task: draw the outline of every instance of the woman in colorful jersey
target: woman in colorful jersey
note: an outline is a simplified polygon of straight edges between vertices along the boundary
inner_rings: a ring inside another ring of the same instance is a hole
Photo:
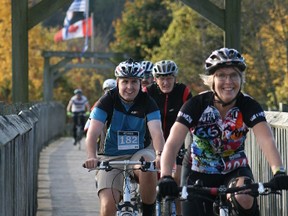
[[[198,95],[189,100],[181,109],[173,126],[164,148],[161,160],[161,178],[159,182],[159,189],[162,196],[169,195],[176,195],[178,190],[175,183],[171,177],[172,168],[175,156],[182,144],[189,129],[191,129],[193,137],[193,141],[191,145],[191,151],[192,165],[190,174],[187,180],[187,184],[193,184],[196,180],[200,179],[205,186],[219,186],[224,184],[231,186],[242,185],[248,181],[253,181],[253,175],[248,163],[244,148],[244,144],[248,132],[248,128],[252,128],[257,139],[258,143],[271,167],[273,173],[276,175],[285,173],[285,171],[270,128],[266,120],[264,111],[258,103],[251,97],[241,92],[241,87],[244,82],[244,72],[246,68],[246,64],[244,59],[238,51],[234,49],[222,48],[213,52],[207,59],[205,63],[206,74],[201,76],[205,84],[209,86],[212,90]],[[232,215],[259,215],[259,211],[256,198],[249,195],[235,195],[228,198],[232,205]],[[191,196],[189,202],[185,202],[182,207],[183,215],[197,215],[201,216],[205,215],[209,216],[213,215],[213,202]]]
[[[150,85],[143,88],[143,91],[146,91],[156,102],[160,110],[161,116],[162,128],[165,140],[168,138],[171,128],[176,119],[177,114],[182,106],[188,99],[192,97],[190,90],[185,84],[177,82],[178,66],[174,61],[170,60],[162,60],[155,63],[153,67],[152,72],[155,82]],[[181,169],[182,165],[183,153],[182,153],[185,147],[183,142],[181,150],[175,159],[175,171],[173,177],[179,186],[180,185]],[[181,213],[180,205],[178,203],[177,208],[177,215],[180,215]]]
[[[122,62],[116,67],[115,72],[117,83],[117,87],[109,91],[98,100],[95,107],[91,113],[91,122],[87,134],[86,144],[88,157],[85,163],[86,168],[96,168],[98,160],[139,160],[142,156],[147,161],[156,160],[156,164],[159,169],[160,162],[160,156],[155,156],[154,148],[158,152],[162,151],[165,140],[162,133],[160,112],[154,100],[146,93],[142,92],[141,87],[141,81],[143,74],[141,64],[130,59],[128,61]],[[100,170],[97,174],[98,194],[100,201],[100,216],[107,216],[115,215],[116,211],[116,207],[115,202],[119,203],[123,187],[123,175],[119,174],[122,171],[114,169],[108,172]],[[142,172],[139,170],[133,172],[140,183],[140,193],[142,200],[143,212],[143,216],[151,216],[155,211],[157,176],[156,172]],[[101,133],[103,128],[107,122],[107,132],[102,155],[99,155],[97,151],[97,140]],[[153,147],[144,148],[144,138],[146,130],[146,122],[153,141]]]

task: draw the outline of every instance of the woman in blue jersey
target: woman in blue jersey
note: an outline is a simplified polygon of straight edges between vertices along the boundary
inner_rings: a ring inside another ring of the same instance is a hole
[[[212,90],[200,94],[192,98],[182,107],[172,128],[169,136],[165,144],[161,160],[161,178],[159,182],[159,190],[162,195],[177,195],[177,185],[171,177],[172,168],[175,156],[182,144],[188,130],[192,130],[193,140],[191,147],[191,152],[192,164],[190,174],[185,183],[192,184],[199,178],[205,186],[216,187],[224,184],[230,186],[238,186],[253,180],[253,175],[248,163],[245,152],[244,145],[248,131],[248,128],[252,128],[257,139],[258,143],[271,167],[272,171],[275,175],[284,174],[285,171],[270,128],[266,120],[264,111],[258,103],[251,97],[241,92],[241,87],[244,82],[244,72],[246,68],[246,64],[244,59],[240,53],[234,49],[222,48],[213,52],[207,59],[205,63],[206,74],[201,76],[205,84],[209,86]],[[241,195],[231,195],[229,198],[232,208],[232,215],[241,215],[245,216],[260,215],[256,198],[249,195]],[[184,203],[182,207],[183,215],[209,216],[213,215],[213,202],[191,196],[188,202]]]
[[[161,127],[161,119],[160,112],[154,100],[148,94],[141,91],[141,81],[143,74],[141,64],[130,59],[120,63],[115,70],[115,75],[117,79],[117,87],[109,91],[98,100],[96,105],[90,115],[91,121],[87,135],[86,143],[87,147],[87,159],[85,163],[86,168],[92,168],[96,167],[98,160],[138,160],[143,156],[145,160],[150,161],[155,160],[158,168],[160,164],[160,155],[155,156],[154,149],[159,152],[163,151],[164,139]],[[116,169],[108,172],[104,171],[100,171],[96,174],[98,186],[98,195],[100,199],[100,216],[110,216],[116,213],[115,203],[120,201],[123,184],[123,176],[119,174],[119,170]],[[134,173],[140,184],[140,192],[143,204],[143,216],[153,215],[156,197],[157,174],[154,172],[144,172],[138,171]],[[107,122],[107,133],[102,152],[97,153],[97,140],[103,128]],[[144,148],[146,123],[152,138],[153,147],[148,147]]]

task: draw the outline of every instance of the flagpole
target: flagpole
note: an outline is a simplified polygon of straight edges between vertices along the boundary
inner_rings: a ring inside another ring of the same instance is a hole
[[[91,15],[92,30],[91,39],[91,52],[94,52],[95,51],[94,42],[95,42],[94,39],[94,12],[92,12]],[[92,63],[94,63],[94,58],[92,58]]]
[[[84,45],[83,52],[86,52],[88,49],[89,48],[88,37],[89,23],[88,24],[89,14],[89,0],[86,0],[85,12],[86,14],[85,13],[86,25],[87,23],[86,28],[86,33]]]

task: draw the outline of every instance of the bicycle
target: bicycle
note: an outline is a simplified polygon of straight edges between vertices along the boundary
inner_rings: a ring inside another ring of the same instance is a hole
[[[87,117],[85,112],[75,112],[71,113],[67,116],[72,118],[74,118],[72,119],[76,118],[76,126],[75,124],[76,135],[74,143],[75,146],[79,145],[78,146],[78,150],[81,150],[81,141],[84,135],[84,129],[82,124],[82,120],[84,123],[85,121],[81,119]]]
[[[167,212],[163,212],[159,211],[156,212],[156,216],[177,216],[173,209],[175,205],[175,200],[178,199],[181,201],[184,201],[188,199],[188,195],[193,193],[194,196],[201,197],[206,199],[210,199],[204,196],[207,195],[212,195],[217,197],[219,199],[212,200],[217,208],[219,216],[229,216],[230,206],[227,200],[226,194],[248,194],[255,197],[268,195],[273,194],[281,195],[281,190],[288,190],[288,176],[278,176],[277,178],[265,183],[257,182],[259,183],[249,183],[245,185],[238,187],[226,187],[224,184],[219,187],[206,187],[202,185],[201,181],[196,181],[195,185],[191,185],[179,187],[179,197],[172,197],[168,196],[167,199],[167,205],[166,203]],[[279,185],[284,185],[285,183],[285,188],[280,188]],[[158,193],[157,196],[161,196]]]
[[[156,203],[156,216],[169,215],[176,215],[176,203],[174,202],[175,198],[171,196],[167,196],[162,199],[162,198],[157,192]],[[177,156],[179,159],[183,159],[184,156],[187,150],[186,148],[181,148],[178,153]],[[172,172],[175,172],[176,164],[175,165],[173,168]],[[159,177],[160,179],[160,176]]]
[[[121,161],[99,161],[95,169],[90,169],[87,171],[98,170],[104,170],[108,172],[114,169],[120,169],[114,166],[123,166],[122,170],[124,178],[123,190],[123,194],[122,199],[116,206],[117,210],[116,215],[119,216],[141,216],[141,200],[140,195],[138,189],[138,185],[131,175],[130,172],[133,170],[140,170],[144,172],[149,171],[158,171],[156,168],[155,162],[151,161],[145,161],[143,157],[138,161],[125,160]],[[140,168],[136,168],[130,167],[134,165],[140,165]],[[82,166],[86,169],[85,165]]]

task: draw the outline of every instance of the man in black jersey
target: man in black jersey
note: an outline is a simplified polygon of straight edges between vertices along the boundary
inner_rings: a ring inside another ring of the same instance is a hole
[[[165,140],[167,139],[170,133],[171,128],[176,119],[178,112],[182,106],[192,95],[188,87],[182,83],[176,82],[176,78],[178,73],[178,68],[175,62],[171,60],[162,60],[155,63],[153,67],[152,72],[155,82],[143,89],[143,91],[147,91],[150,96],[155,100],[160,110],[161,115],[162,127],[163,132]],[[182,162],[183,154],[179,154],[175,159],[176,164],[175,171],[173,177],[179,186],[180,181]],[[180,205],[177,205],[177,214],[180,215],[181,214]],[[181,153],[184,149],[184,145],[183,143]],[[161,152],[157,153],[161,155]]]

